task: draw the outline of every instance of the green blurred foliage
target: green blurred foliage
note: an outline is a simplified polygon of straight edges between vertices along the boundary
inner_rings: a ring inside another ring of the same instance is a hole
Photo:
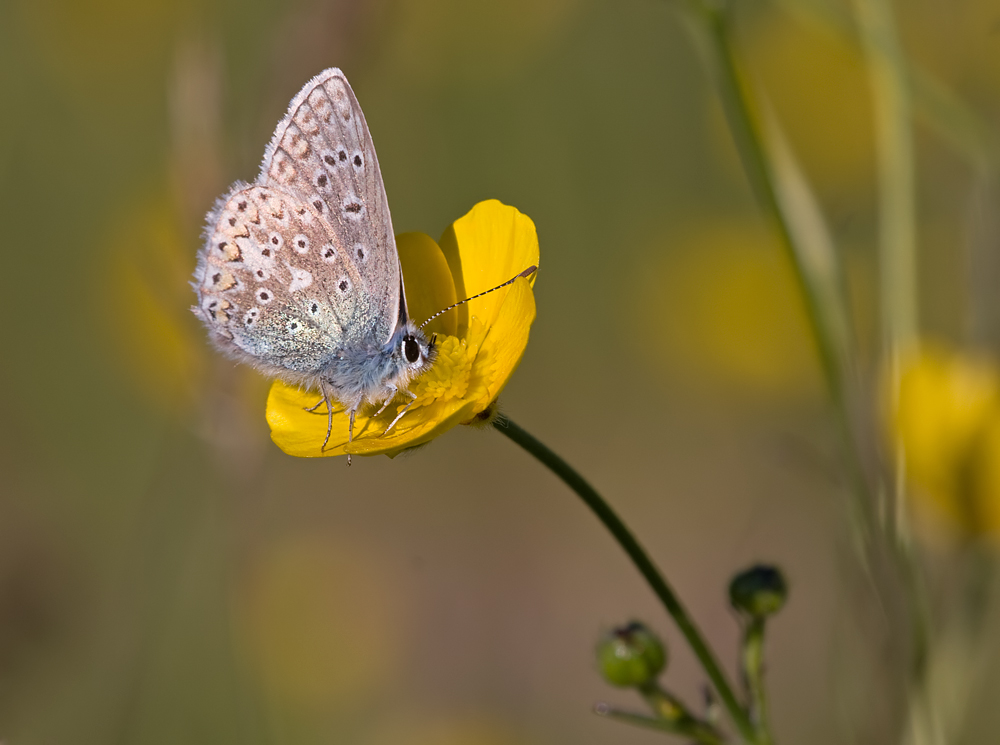
[[[727,661],[735,655],[736,629],[724,605],[731,570],[761,558],[781,563],[796,591],[769,633],[769,681],[779,741],[830,743],[855,735],[881,682],[864,640],[892,634],[873,617],[849,617],[840,595],[864,593],[864,580],[844,570],[849,544],[813,352],[789,269],[758,217],[700,61],[671,4],[653,1],[533,0],[499,3],[320,0],[7,0],[0,7],[0,223],[4,224],[0,385],[0,740],[12,743],[326,743],[397,744],[644,743],[658,737],[593,718],[587,706],[607,694],[589,656],[595,628],[631,613],[665,628],[654,601],[605,535],[552,478],[503,440],[461,428],[408,458],[315,463],[289,459],[270,444],[262,414],[267,382],[213,353],[187,307],[203,215],[230,182],[254,177],[269,134],[302,83],[328,65],[345,69],[364,108],[379,154],[396,230],[436,234],[479,200],[495,197],[519,208],[537,224],[543,257],[536,292],[539,314],[525,360],[501,402],[507,412],[584,470],[635,526]],[[870,108],[862,59],[852,40],[808,14],[756,3],[741,11],[741,52],[771,101],[819,194],[848,265],[859,335],[874,366],[872,299],[875,229]],[[997,344],[994,183],[927,131],[919,131],[922,308],[928,330],[948,339]],[[990,123],[1000,114],[1000,10],[989,0],[898,5],[907,51]],[[683,645],[670,632],[672,688],[695,701],[703,679]],[[976,710],[971,732],[998,727],[996,710]]]

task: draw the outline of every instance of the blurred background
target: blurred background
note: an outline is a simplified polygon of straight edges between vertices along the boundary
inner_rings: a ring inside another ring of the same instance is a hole
[[[893,715],[879,675],[882,641],[896,631],[876,606],[855,552],[837,449],[816,356],[791,270],[753,201],[709,78],[675,5],[655,0],[509,0],[503,3],[384,0],[8,0],[0,5],[0,180],[2,345],[0,427],[0,741],[12,745],[203,743],[433,745],[654,743],[664,736],[596,718],[589,709],[600,700],[639,709],[638,697],[603,684],[592,659],[599,632],[637,616],[662,633],[672,652],[667,684],[696,705],[704,677],[638,574],[574,495],[502,436],[460,427],[408,457],[305,460],[287,457],[271,444],[263,414],[268,383],[215,353],[187,306],[204,213],[233,180],[255,178],[265,144],[291,98],[311,76],[332,65],[344,69],[363,107],[378,152],[396,230],[439,234],[481,199],[499,198],[535,220],[541,245],[537,319],[523,363],[501,399],[502,410],[582,470],[639,534],[728,666],[736,657],[738,630],[724,597],[729,576],[756,560],[778,562],[791,582],[790,603],[769,629],[768,682],[779,742],[875,742]],[[821,201],[847,270],[864,382],[878,411],[877,224],[872,109],[864,60],[853,33],[834,19],[853,8],[837,3],[749,3],[738,12],[737,36],[747,71],[766,93]],[[996,192],[990,160],[966,141],[917,125],[921,331],[948,349],[974,350],[990,375],[999,337]],[[916,0],[896,5],[899,29],[908,57],[989,131],[1000,114],[1000,7],[992,0]],[[988,556],[989,531],[953,526],[931,514],[920,553],[931,577],[947,588],[972,540]],[[987,740],[1000,724],[996,643],[975,649],[982,666],[963,724],[968,742]],[[980,587],[985,609],[999,590],[991,578]]]

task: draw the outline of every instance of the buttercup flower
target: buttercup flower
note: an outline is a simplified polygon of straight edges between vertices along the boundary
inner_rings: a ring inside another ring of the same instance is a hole
[[[662,371],[696,387],[708,384],[714,392],[720,385],[741,396],[776,396],[790,401],[818,394],[820,377],[804,305],[791,266],[774,237],[762,226],[746,220],[717,220],[696,222],[661,239],[647,250],[647,256],[637,264],[632,302],[622,303],[621,312],[629,314],[622,324],[636,350]]]
[[[898,399],[892,418],[893,439],[903,447],[910,484],[909,493],[920,516],[928,521],[927,527],[944,527],[964,537],[1000,537],[1000,371],[989,361],[926,345],[904,357],[901,364]]]
[[[430,441],[456,425],[486,420],[495,409],[494,403],[521,360],[536,311],[532,290],[536,274],[517,279],[513,284],[465,304],[431,321],[424,331],[436,335],[437,358],[433,366],[409,386],[417,398],[389,433],[384,431],[406,404],[401,395],[378,416],[372,416],[378,407],[368,407],[357,412],[353,441],[348,445],[348,416],[335,405],[332,432],[325,450],[322,446],[327,433],[327,411],[322,404],[312,412],[306,410],[316,406],[321,394],[275,381],[269,394],[266,414],[273,441],[287,454],[302,457],[387,454],[391,457],[402,451]],[[537,236],[533,222],[514,208],[493,200],[481,202],[446,230],[439,243],[419,232],[397,235],[397,246],[404,276],[409,314],[417,323],[449,305],[503,283],[539,261]]]

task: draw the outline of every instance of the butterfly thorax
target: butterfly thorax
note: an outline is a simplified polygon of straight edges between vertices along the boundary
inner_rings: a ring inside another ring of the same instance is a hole
[[[380,348],[353,347],[340,350],[317,375],[335,398],[349,409],[355,409],[364,404],[379,404],[394,396],[396,390],[405,390],[416,377],[432,365],[436,356],[436,350],[420,329],[408,322],[398,327],[388,342]]]

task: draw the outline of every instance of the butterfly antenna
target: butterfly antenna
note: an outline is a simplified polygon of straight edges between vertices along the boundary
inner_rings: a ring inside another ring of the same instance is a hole
[[[426,319],[419,327],[421,329],[434,319],[451,310],[474,299],[481,297],[511,284],[521,277],[528,277],[537,271],[537,265],[532,265],[514,277],[495,287],[462,300],[441,310]]]

